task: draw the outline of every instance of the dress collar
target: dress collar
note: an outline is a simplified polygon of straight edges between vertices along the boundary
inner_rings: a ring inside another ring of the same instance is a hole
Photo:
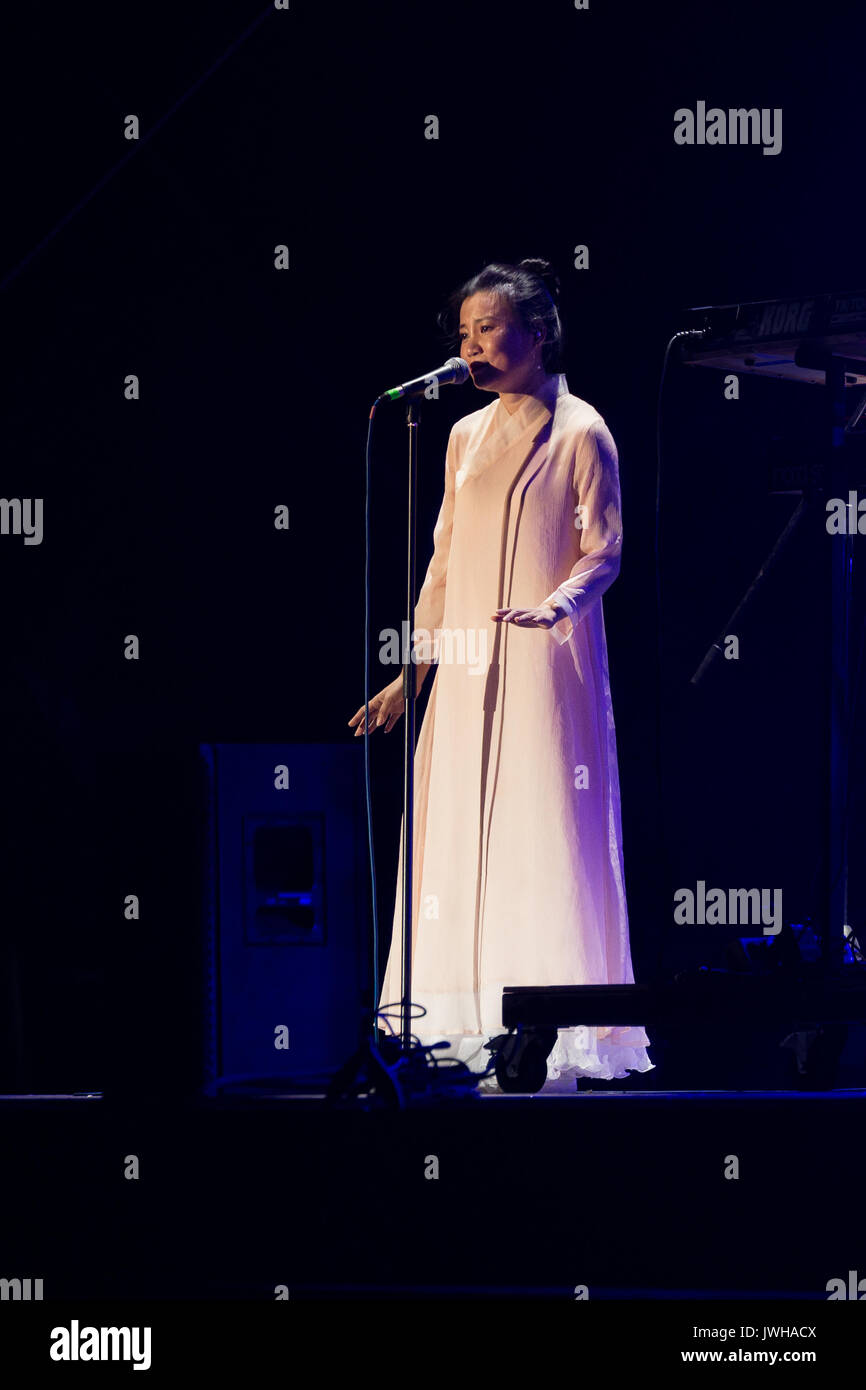
[[[543,382],[538,396],[527,395],[516,411],[509,415],[500,398],[478,413],[480,430],[472,442],[456,475],[456,486],[458,491],[467,480],[478,475],[509,450],[523,444],[528,448],[554,414],[557,401],[569,392],[564,374],[553,374]]]
[[[554,413],[559,396],[569,393],[565,375],[561,373],[546,377],[537,395],[526,395],[517,410],[509,414],[499,397],[494,414],[494,428],[502,443],[517,437],[533,424],[540,430]]]

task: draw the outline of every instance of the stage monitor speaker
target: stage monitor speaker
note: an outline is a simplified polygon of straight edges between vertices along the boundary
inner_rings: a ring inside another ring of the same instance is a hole
[[[363,762],[356,747],[327,744],[218,744],[200,744],[206,799],[204,890],[205,965],[205,1084],[286,1079],[308,1086],[331,1076],[366,1036],[371,996],[368,918],[366,816],[363,791]]]

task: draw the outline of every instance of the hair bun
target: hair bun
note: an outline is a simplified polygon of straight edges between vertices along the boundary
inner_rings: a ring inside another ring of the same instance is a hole
[[[536,275],[544,284],[554,302],[558,304],[560,293],[560,280],[550,263],[545,258],[525,258],[519,262],[519,267]]]

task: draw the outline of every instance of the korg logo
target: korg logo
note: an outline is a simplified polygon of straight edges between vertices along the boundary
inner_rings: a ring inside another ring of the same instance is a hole
[[[806,331],[809,325],[815,302],[812,298],[805,301],[797,301],[769,306],[763,313],[757,332],[758,338],[781,334],[800,334]]]

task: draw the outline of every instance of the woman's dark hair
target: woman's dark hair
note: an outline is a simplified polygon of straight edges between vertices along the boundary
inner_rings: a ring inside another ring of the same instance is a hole
[[[543,327],[547,333],[542,348],[542,362],[546,372],[550,374],[562,371],[564,334],[558,307],[560,284],[558,277],[548,261],[538,258],[526,258],[515,264],[491,263],[452,292],[437,319],[449,347],[459,352],[459,333],[460,309],[464,300],[478,292],[489,291],[507,295],[524,327],[531,332]]]

